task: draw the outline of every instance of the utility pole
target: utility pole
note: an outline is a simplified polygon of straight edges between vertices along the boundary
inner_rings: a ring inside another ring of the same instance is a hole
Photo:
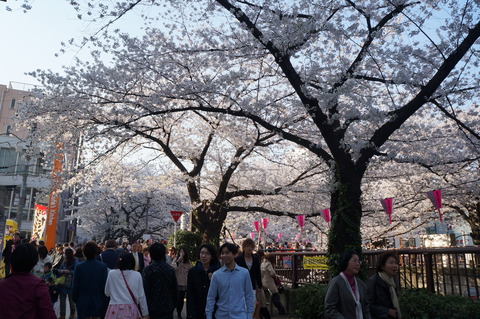
[[[18,231],[21,231],[21,227],[23,219],[23,211],[25,206],[26,200],[26,193],[28,174],[28,168],[29,168],[28,164],[24,164],[23,167],[22,178],[22,182],[20,186],[19,201],[18,200],[17,211],[17,215]],[[27,163],[30,159],[30,157],[26,156]]]
[[[151,192],[147,192],[147,199],[146,208],[145,225],[145,234],[149,234],[149,215],[150,201],[152,198],[152,192],[150,191]]]
[[[28,148],[29,149],[32,143],[31,138],[33,134],[36,129],[35,125],[31,127],[30,133],[27,139],[30,140],[27,146],[25,153],[25,161],[22,167],[22,182],[20,186],[19,199],[17,207],[17,215],[18,231],[21,231],[21,227],[24,216],[23,211],[25,206],[26,200],[26,195],[27,183],[31,157],[30,157]]]

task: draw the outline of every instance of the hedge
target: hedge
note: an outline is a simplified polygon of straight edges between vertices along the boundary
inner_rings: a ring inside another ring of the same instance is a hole
[[[408,289],[403,291],[399,295],[399,301],[402,312],[402,319],[480,319],[480,302],[472,300],[466,297],[455,295],[443,295],[433,294],[424,289]],[[297,318],[304,319],[318,319],[324,318],[324,301],[327,288],[326,284],[310,284],[291,291],[293,306]]]

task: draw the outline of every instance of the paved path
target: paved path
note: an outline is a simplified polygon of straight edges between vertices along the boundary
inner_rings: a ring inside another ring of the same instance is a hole
[[[278,311],[274,306],[271,313],[271,319],[286,319],[295,318],[293,315],[289,314],[284,315],[280,315]],[[55,312],[58,318],[60,314],[60,302],[59,300],[55,303],[54,308]],[[67,299],[66,301],[66,318],[69,318],[70,310],[69,303]],[[186,319],[186,304],[184,304],[184,306],[182,310],[182,317],[181,319]],[[174,319],[180,319],[180,318],[177,317],[176,310],[174,313]]]

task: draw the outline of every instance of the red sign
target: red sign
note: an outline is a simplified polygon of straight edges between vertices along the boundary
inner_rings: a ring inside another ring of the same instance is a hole
[[[183,213],[184,212],[178,211],[170,211],[171,214],[175,222],[176,223],[179,219]]]

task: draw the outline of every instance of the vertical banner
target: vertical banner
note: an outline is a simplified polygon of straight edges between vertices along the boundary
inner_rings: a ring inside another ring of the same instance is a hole
[[[426,193],[427,196],[431,201],[433,205],[437,210],[439,215],[440,222],[443,222],[443,217],[441,212],[442,204],[442,190],[434,190]]]
[[[34,220],[32,233],[31,240],[42,240],[44,236],[44,232],[46,224],[47,216],[46,217],[47,211],[46,213],[47,207],[45,206],[36,204],[35,207],[34,216]]]
[[[60,205],[60,177],[62,172],[63,164],[63,159],[64,155],[62,151],[63,145],[62,143],[57,143],[57,151],[54,156],[54,160],[52,172],[52,189],[49,198],[49,202],[46,213],[47,218],[46,223],[46,237],[45,244],[48,249],[54,248],[56,237],[56,231],[58,218],[58,214]]]
[[[330,223],[331,220],[330,215],[330,209],[328,208],[323,210],[322,211],[323,215],[326,222],[329,223]]]
[[[387,198],[383,199],[380,199],[380,201],[386,214],[388,215],[389,219],[389,223],[392,224],[393,203],[393,198]]]

